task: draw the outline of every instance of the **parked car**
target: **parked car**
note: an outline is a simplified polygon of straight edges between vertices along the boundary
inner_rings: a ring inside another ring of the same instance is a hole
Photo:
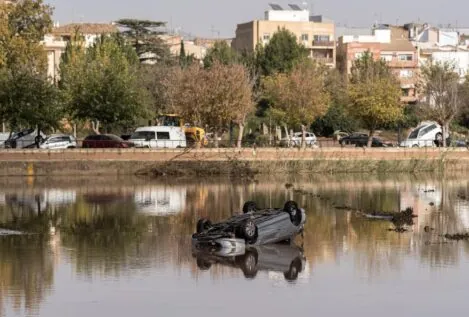
[[[48,137],[40,144],[40,148],[43,149],[66,149],[77,148],[77,143],[76,138],[70,135],[60,134],[56,134]]]
[[[10,136],[10,134],[14,134],[13,133],[7,132],[3,133],[0,133],[0,148],[4,148],[5,146],[5,141],[7,141]]]
[[[29,128],[31,129],[26,129],[16,133],[12,134],[9,139],[5,141],[4,146],[6,148],[30,148],[38,146],[36,145],[42,143],[46,136],[44,133],[40,132],[39,135],[37,129]]]
[[[193,248],[192,255],[196,259],[198,268],[203,271],[207,271],[214,265],[222,265],[241,269],[246,278],[255,278],[259,271],[282,272],[286,280],[291,281],[297,280],[300,273],[304,271],[307,262],[302,250],[298,246],[290,244],[269,244],[271,245],[253,246],[249,247],[239,254],[227,256],[219,252],[210,252]]]
[[[301,146],[303,132],[295,132],[291,138],[286,137],[281,140],[282,145],[293,146]],[[306,132],[305,135],[305,141],[307,146],[312,146],[317,143],[317,138],[315,134],[311,132]]]
[[[426,147],[441,146],[443,142],[443,137],[442,130],[441,126],[437,123],[432,121],[426,121],[421,123],[420,123],[418,127],[412,130],[409,134],[406,140],[402,141],[400,144],[401,147]],[[446,138],[449,139],[449,134],[450,133],[446,132]]]
[[[133,142],[125,141],[119,137],[115,135],[111,134],[101,134],[99,135],[91,135],[86,137],[83,142],[82,147],[85,148],[130,148],[134,146]]]
[[[298,207],[297,203],[293,201],[287,201],[282,209],[265,209],[259,210],[254,202],[246,202],[243,207],[243,214],[234,216],[223,222],[213,224],[207,219],[200,219],[197,224],[196,233],[193,234],[192,239],[193,246],[198,249],[207,248],[220,251],[226,250],[226,254],[236,253],[243,250],[248,245],[259,245],[273,243],[290,240],[303,230],[306,219],[306,215],[304,209]]]
[[[183,129],[179,127],[165,126],[152,126],[146,127],[137,128],[135,132],[131,136],[129,140],[135,144],[135,147],[144,148],[184,148],[187,146],[186,137],[185,133]]]
[[[367,134],[363,133],[352,133],[352,134],[341,138],[339,142],[342,146],[349,145],[354,145],[357,147],[363,147],[367,146],[369,137]],[[391,147],[392,145],[391,143],[387,143],[385,142],[381,139],[377,137],[373,137],[371,147]]]

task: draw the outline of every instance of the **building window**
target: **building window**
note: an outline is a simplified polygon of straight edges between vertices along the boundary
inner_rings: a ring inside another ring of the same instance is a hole
[[[402,89],[402,96],[407,97],[411,96],[410,95],[410,89],[406,88]]]
[[[394,57],[390,54],[383,54],[382,56],[381,54],[381,59],[387,62],[391,62],[393,58]]]
[[[264,33],[263,38],[264,41],[269,41],[270,39],[270,34],[268,33]]]
[[[398,75],[402,78],[409,78],[413,77],[413,71],[411,70],[406,69],[402,69],[401,71],[400,69],[400,74]]]
[[[330,36],[328,35],[314,35],[314,41],[317,42],[330,42]]]
[[[308,34],[302,34],[301,37],[301,41],[304,41],[302,42],[307,41],[305,42],[309,41],[309,37]]]
[[[412,61],[413,59],[413,54],[400,54],[398,57],[399,61]]]

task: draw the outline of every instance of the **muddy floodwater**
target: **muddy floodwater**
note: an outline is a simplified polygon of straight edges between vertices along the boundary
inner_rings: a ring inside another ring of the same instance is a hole
[[[403,175],[381,176],[354,175],[266,178],[248,182],[225,179],[179,180],[172,179],[104,178],[0,178],[0,316],[113,316],[203,316],[250,316],[466,316],[469,309],[469,241],[451,241],[443,235],[469,232],[469,175],[446,175]],[[261,207],[280,207],[291,198],[306,209],[307,221],[303,236],[298,236],[293,243],[258,247],[252,257],[240,256],[232,258],[202,257],[192,251],[191,236],[200,217],[209,217],[213,223],[240,212],[244,201],[253,200]],[[366,218],[365,214],[401,211],[412,207],[415,217],[398,232],[390,221]]]

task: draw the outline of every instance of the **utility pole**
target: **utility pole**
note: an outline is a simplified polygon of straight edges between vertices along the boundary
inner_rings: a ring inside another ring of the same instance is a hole
[[[221,38],[220,37],[220,31],[214,28],[214,27],[212,24],[210,31],[211,31],[211,35],[213,39],[215,32],[217,35],[217,39]]]

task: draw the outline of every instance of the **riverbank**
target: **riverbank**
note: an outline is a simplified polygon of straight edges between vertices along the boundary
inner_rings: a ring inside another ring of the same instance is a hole
[[[263,149],[187,149],[161,150],[139,149],[102,149],[46,150],[8,150],[0,151],[0,176],[39,176],[48,175],[52,176],[71,175],[130,175],[135,174],[156,176],[163,175],[187,176],[216,175],[251,176],[257,174],[298,173],[378,173],[403,172],[469,171],[469,152],[466,148],[446,149],[431,148],[427,149],[377,148],[368,149],[352,148],[294,149],[261,148]]]

